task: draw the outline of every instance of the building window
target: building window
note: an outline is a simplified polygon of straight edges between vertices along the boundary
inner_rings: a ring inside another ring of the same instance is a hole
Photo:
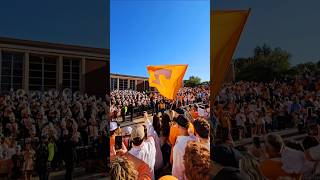
[[[0,89],[5,92],[10,90],[12,87],[14,90],[21,89],[22,89],[23,75],[23,68],[24,54],[20,53],[10,52],[2,52],[2,56],[1,67],[1,74],[0,81],[1,79]]]
[[[136,90],[136,87],[135,80],[130,80],[130,85],[129,89],[132,90]]]
[[[117,78],[111,78],[111,89],[112,91],[117,89]]]
[[[148,81],[144,81],[144,91],[149,91],[149,82]]]
[[[29,89],[32,90],[36,90],[45,91],[51,89],[55,89],[56,87],[56,73],[57,65],[56,60],[58,60],[54,57],[39,56],[35,55],[31,55],[29,61]]]
[[[72,90],[74,92],[79,90],[80,88],[80,59],[78,59],[64,58],[63,61],[63,89],[68,88]]]
[[[128,88],[128,80],[126,79],[119,79],[119,90],[127,90]]]
[[[124,79],[124,87],[123,85],[125,91],[126,90],[128,89],[128,80],[126,79]]]

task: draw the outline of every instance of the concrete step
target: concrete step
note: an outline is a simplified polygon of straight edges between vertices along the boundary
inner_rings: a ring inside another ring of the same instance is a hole
[[[307,135],[305,134],[300,134],[297,129],[298,128],[289,128],[291,129],[287,129],[280,131],[278,131],[272,132],[278,134],[286,141],[286,140],[297,139],[302,139]],[[235,146],[244,146],[252,144],[252,138],[245,138],[247,139],[238,140],[240,141],[235,141]],[[261,142],[264,142],[264,136],[263,134],[260,138]]]

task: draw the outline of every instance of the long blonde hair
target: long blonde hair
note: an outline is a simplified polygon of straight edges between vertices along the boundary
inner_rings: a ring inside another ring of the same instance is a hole
[[[241,171],[242,171],[249,176],[251,180],[263,180],[267,179],[262,175],[260,168],[260,165],[258,161],[256,160],[254,156],[246,152],[242,152],[243,157],[240,161],[240,167]]]
[[[133,162],[128,159],[129,158],[117,156],[112,160],[111,159],[111,164],[110,175],[112,180],[137,180],[138,176],[138,172],[135,169]]]

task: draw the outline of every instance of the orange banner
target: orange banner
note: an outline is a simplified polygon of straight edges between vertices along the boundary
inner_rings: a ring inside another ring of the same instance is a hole
[[[158,90],[161,95],[169,99],[173,100],[176,98],[178,91],[182,85],[183,79],[184,76],[187,69],[188,65],[159,65],[157,66],[147,66],[148,73],[150,74],[149,81],[149,85],[150,87],[154,87]]]
[[[211,28],[210,51],[211,51],[210,56],[210,77],[211,81],[210,93],[211,105],[213,105],[216,97],[220,90],[224,80],[226,74],[229,68],[232,57],[246,22],[248,16],[251,10],[241,10],[239,11],[211,11],[211,15],[210,24]]]

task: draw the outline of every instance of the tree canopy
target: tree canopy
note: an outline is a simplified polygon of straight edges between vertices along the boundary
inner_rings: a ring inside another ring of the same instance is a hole
[[[277,79],[283,78],[290,69],[290,61],[291,55],[286,51],[280,48],[276,48],[272,49],[269,45],[264,44],[262,47],[258,46],[254,49],[253,56],[246,58],[241,58],[234,60],[235,66],[236,80],[257,81],[261,81],[266,82],[271,81]]]
[[[201,78],[200,78],[196,76],[190,76],[188,80],[184,80],[184,86],[187,87],[195,87],[201,84]]]

